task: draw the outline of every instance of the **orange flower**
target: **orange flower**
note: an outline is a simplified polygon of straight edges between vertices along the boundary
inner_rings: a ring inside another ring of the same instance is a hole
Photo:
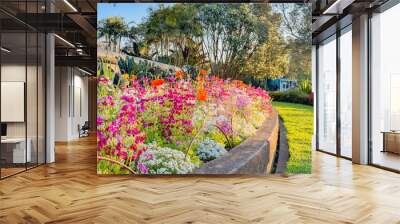
[[[239,80],[233,80],[232,83],[236,85],[238,87],[242,87],[243,88],[247,87],[247,83],[246,85],[243,81]]]
[[[214,78],[217,82],[218,81],[221,79],[217,76],[214,76]]]
[[[196,77],[196,80],[200,82],[203,82],[204,80],[204,78],[200,77]]]
[[[164,80],[160,79],[156,79],[151,81],[151,85],[154,87],[160,86],[160,85],[164,84]]]
[[[207,71],[203,69],[200,69],[199,74],[202,75],[206,75],[207,73]]]
[[[206,90],[202,89],[200,89],[198,90],[197,99],[200,101],[206,101],[207,99],[207,94]]]
[[[179,71],[176,71],[176,78],[180,79],[183,78],[184,74],[185,73],[181,70],[177,70]]]

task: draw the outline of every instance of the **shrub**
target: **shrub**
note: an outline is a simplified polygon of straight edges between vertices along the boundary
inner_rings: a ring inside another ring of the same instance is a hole
[[[313,96],[312,94],[308,94],[304,92],[299,89],[290,89],[290,90],[283,92],[270,92],[270,95],[274,101],[286,102],[302,104],[309,105],[313,105]]]
[[[312,85],[310,80],[305,80],[301,81],[298,87],[299,89],[300,90],[305,93],[308,94],[312,93]]]
[[[183,152],[179,151],[166,147],[159,147],[153,143],[147,145],[148,149],[142,153],[138,160],[137,165],[138,173],[143,174],[186,174],[192,172],[196,167],[191,161],[189,156],[185,156]]]
[[[215,159],[221,156],[227,152],[221,144],[215,141],[208,138],[206,138],[206,139],[200,142],[198,148],[196,149],[196,153],[197,155],[202,161],[207,162]]]

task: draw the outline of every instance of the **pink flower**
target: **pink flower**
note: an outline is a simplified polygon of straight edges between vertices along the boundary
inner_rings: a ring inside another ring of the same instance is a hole
[[[130,103],[134,102],[134,98],[131,96],[123,95],[122,97],[121,95],[121,100],[123,100]]]
[[[238,95],[240,96],[237,96],[237,105],[239,108],[243,108],[247,106],[251,102],[249,98],[245,96],[242,95]]]
[[[102,125],[103,124],[103,120],[101,116],[98,116],[97,119],[97,125]]]
[[[108,80],[109,81],[106,77],[102,76],[98,78],[98,83],[103,84],[108,84]]]
[[[146,158],[147,159],[152,159],[153,158],[153,154],[147,153],[144,155]]]
[[[126,159],[128,154],[127,153],[126,151],[122,151],[120,154],[120,158],[124,160]]]

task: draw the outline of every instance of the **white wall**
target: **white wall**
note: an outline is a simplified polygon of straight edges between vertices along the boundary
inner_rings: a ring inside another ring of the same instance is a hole
[[[69,74],[69,69],[66,67],[56,67],[55,70],[55,141],[67,141],[69,137],[68,138],[69,128],[68,120],[69,116],[69,86],[71,82]]]
[[[35,163],[37,158],[39,163],[44,163],[45,155],[44,157],[45,143],[44,136],[45,132],[44,128],[45,124],[44,112],[44,79],[43,81],[44,75],[42,72],[42,67],[33,66],[31,65],[25,66],[25,63],[21,64],[15,63],[7,63],[1,65],[1,82],[22,82],[26,83],[26,107],[23,105],[20,112],[24,114],[26,109],[26,120],[19,122],[6,122],[7,126],[7,137],[12,138],[24,138],[25,134],[29,140],[31,150],[32,160]],[[8,113],[13,113],[13,111],[6,111],[13,109],[9,107],[2,107],[1,110]],[[20,90],[20,94],[24,94],[24,90]],[[2,98],[8,96],[2,94]]]
[[[1,81],[12,81],[25,82],[26,69],[25,64],[21,65],[19,64],[3,64],[1,67]],[[10,137],[25,137],[25,122],[9,122],[11,123],[7,123],[7,136]],[[1,108],[1,110],[7,110],[7,108]]]
[[[56,76],[55,107],[55,129],[56,127],[55,138],[56,141],[67,141],[79,138],[78,125],[83,125],[85,121],[88,121],[88,78],[81,72],[78,69],[70,67],[56,67]]]

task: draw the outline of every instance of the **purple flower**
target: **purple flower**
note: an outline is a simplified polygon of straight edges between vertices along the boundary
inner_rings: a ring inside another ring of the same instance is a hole
[[[152,159],[153,158],[153,154],[147,153],[143,155],[147,158],[145,159]]]
[[[146,165],[143,164],[138,162],[137,164],[137,168],[138,168],[141,174],[147,174],[148,172],[148,167],[147,169]]]
[[[244,96],[238,96],[237,99],[237,105],[239,108],[243,108],[247,106],[250,102],[250,99],[248,97]]]

